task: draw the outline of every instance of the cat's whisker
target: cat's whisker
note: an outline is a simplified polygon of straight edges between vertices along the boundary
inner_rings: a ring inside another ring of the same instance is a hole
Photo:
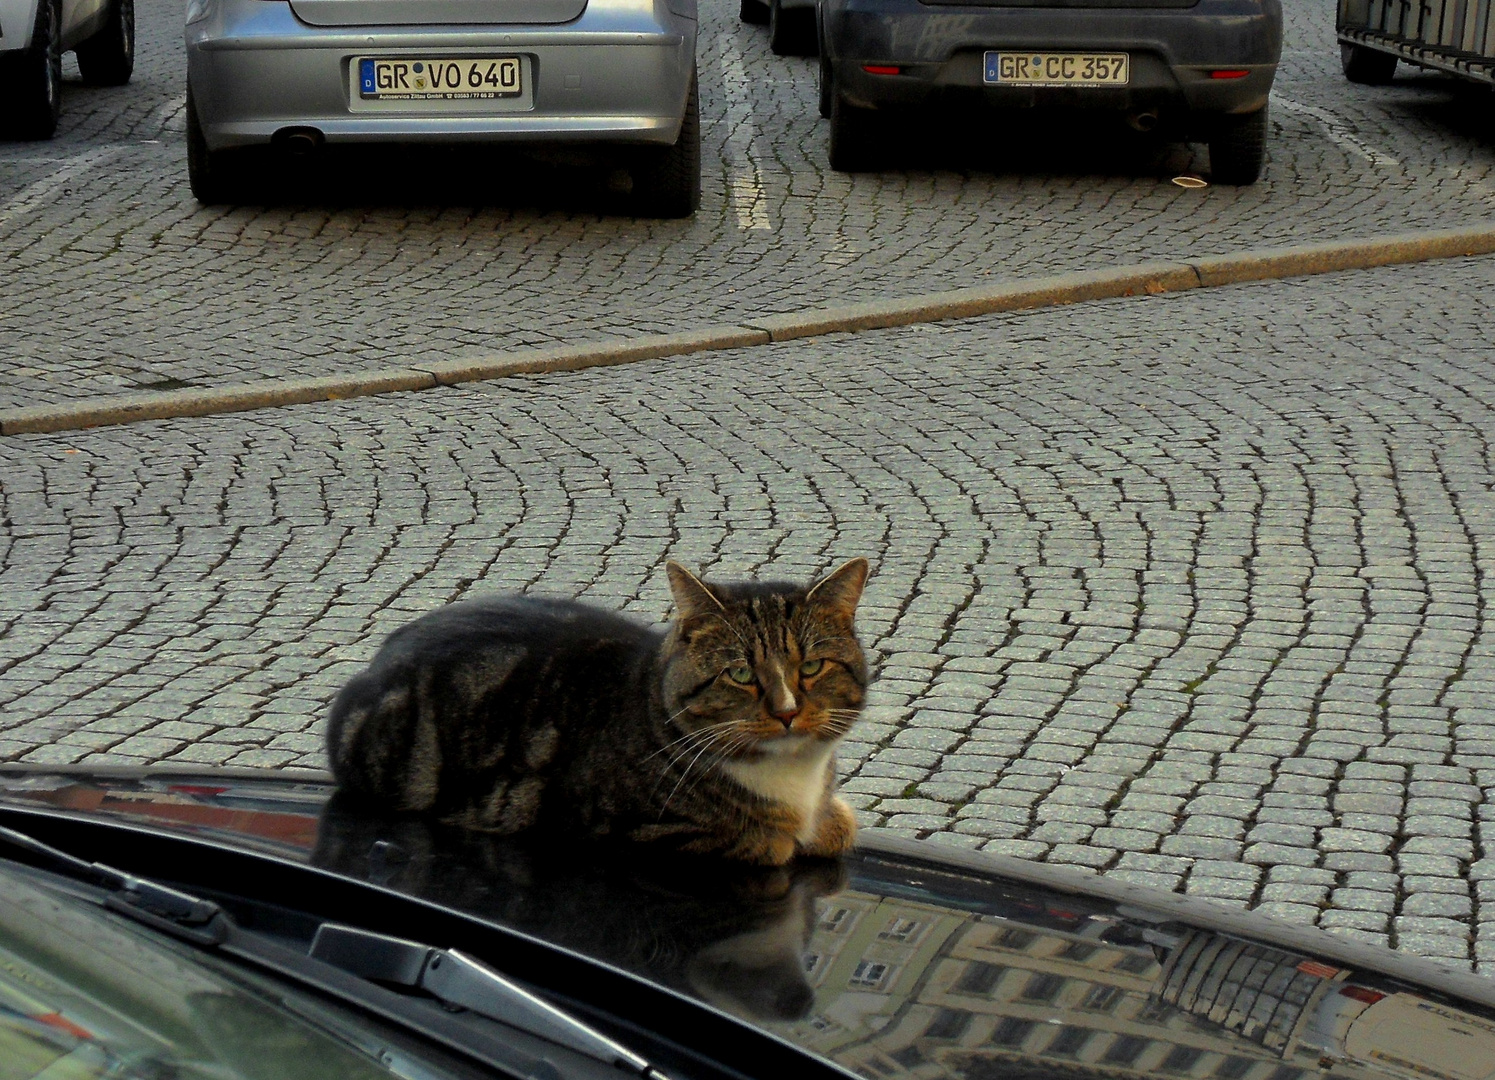
[[[652,797],[659,787],[670,776],[670,771],[678,767],[682,761],[694,754],[681,772],[676,784],[677,790],[681,780],[689,773],[701,756],[713,749],[710,741],[686,749],[671,759],[665,769],[661,771],[650,793]],[[664,806],[668,805],[669,799],[673,797],[674,788],[670,797],[666,798]]]
[[[662,819],[665,811],[677,793],[697,761],[711,748],[708,742],[694,756],[681,773],[670,793],[665,799],[660,809],[660,818]]]
[[[679,785],[704,753],[712,749],[712,744],[721,738],[722,731],[736,726],[736,721],[723,721],[698,730],[660,750],[655,752],[651,757],[670,749],[680,742],[687,743],[676,752],[672,753],[664,769],[662,769],[650,793],[651,799],[657,791],[660,785],[668,776],[668,771],[678,766],[681,761],[694,752],[695,756],[686,767],[676,785],[662,807],[661,814],[678,789]]]
[[[689,732],[686,734],[715,729],[732,724],[735,721],[729,720],[721,721],[706,725],[702,728],[694,729],[694,732]],[[686,710],[683,709],[670,718],[672,720]]]
[[[716,723],[690,732],[664,745],[644,758],[643,761],[648,761],[670,750],[681,743],[693,743],[694,740],[713,738],[719,729],[732,727],[736,721],[729,720]],[[688,753],[691,747],[687,746],[683,753]]]
[[[839,720],[854,721],[860,717],[861,713],[861,709],[825,708],[822,713],[828,717]]]
[[[665,799],[664,806],[661,810],[661,815],[677,793],[689,795],[698,787],[722,761],[732,751],[745,744],[746,740],[741,737],[735,739],[718,749],[696,775],[694,780],[682,793],[680,787],[695,765],[695,761],[700,760],[701,755],[697,754],[683,773],[680,773],[680,777],[670,794],[670,799]]]
[[[829,729],[838,737],[845,735],[860,717],[860,710],[840,709],[826,709],[824,713],[826,720],[825,726]]]
[[[688,795],[698,787],[709,774],[711,770],[721,763],[730,754],[748,744],[752,737],[746,733],[741,733],[736,737],[725,743],[700,771],[691,785],[685,789],[684,794]],[[685,777],[683,773],[681,779],[682,783]],[[671,798],[676,794],[672,791]],[[695,764],[693,759],[691,766]]]
[[[642,760],[646,761],[670,751],[681,743],[687,743],[711,734],[711,728],[693,730],[661,746],[655,751],[647,756]]]

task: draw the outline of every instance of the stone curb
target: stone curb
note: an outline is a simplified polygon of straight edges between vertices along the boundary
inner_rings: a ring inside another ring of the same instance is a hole
[[[519,351],[488,358],[450,361],[417,368],[394,368],[313,378],[269,380],[211,388],[142,393],[0,411],[0,435],[58,432],[155,420],[218,414],[437,387],[523,374],[563,372],[820,336],[1027,310],[1084,302],[1369,268],[1445,258],[1495,253],[1495,226],[1463,229],[1425,230],[1369,239],[1327,242],[1051,276],[1023,282],[976,287],[814,310],[679,333]]]

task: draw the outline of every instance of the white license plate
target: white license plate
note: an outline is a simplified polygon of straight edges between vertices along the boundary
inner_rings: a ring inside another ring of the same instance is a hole
[[[518,57],[452,58],[365,58],[356,61],[360,97],[371,100],[475,100],[516,97],[523,93],[521,61]]]
[[[985,53],[984,81],[989,84],[1028,86],[1121,86],[1129,83],[1129,55],[1125,53],[1062,53],[990,51]]]

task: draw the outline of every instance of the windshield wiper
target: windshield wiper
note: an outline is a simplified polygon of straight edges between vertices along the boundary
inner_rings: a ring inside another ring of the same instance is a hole
[[[223,928],[212,926],[215,919],[226,918],[217,904],[97,862],[87,862],[15,830],[0,825],[0,844],[25,852],[53,871],[105,890],[105,906],[132,917],[142,913],[154,920],[162,920],[189,933],[195,938],[206,936],[215,942],[223,940]]]
[[[0,845],[27,854],[30,862],[104,892],[95,902],[146,926],[255,964],[350,1003],[375,1009],[381,1015],[432,1035],[456,1049],[474,1049],[462,1040],[456,1044],[405,1009],[391,1008],[389,985],[421,992],[446,1010],[463,1010],[606,1067],[624,1071],[645,1080],[669,1080],[649,1061],[459,950],[444,949],[329,922],[321,924],[306,954],[241,928],[218,904],[100,863],[87,862],[15,830],[0,825]],[[550,1063],[535,1060],[485,1041],[494,1049],[491,1063],[521,1075],[546,1078],[560,1075]]]
[[[629,1071],[649,1080],[665,1080],[649,1062],[575,1017],[554,1006],[475,959],[455,949],[440,949],[421,943],[330,922],[319,926],[308,955],[366,979],[422,991],[447,1007],[460,1007],[581,1053],[606,1065]]]

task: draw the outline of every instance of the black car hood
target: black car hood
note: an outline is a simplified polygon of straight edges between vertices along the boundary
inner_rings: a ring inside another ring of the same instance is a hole
[[[1024,862],[870,835],[848,859],[769,871],[651,857],[639,849],[586,849],[517,843],[345,805],[322,775],[233,770],[58,770],[0,766],[0,807],[105,819],[306,864],[458,910],[578,952],[713,1006],[865,1077],[1209,1077],[1221,1080],[1308,1080],[1312,1077],[1484,1080],[1495,1078],[1495,983],[1350,941],[1169,894]]]

